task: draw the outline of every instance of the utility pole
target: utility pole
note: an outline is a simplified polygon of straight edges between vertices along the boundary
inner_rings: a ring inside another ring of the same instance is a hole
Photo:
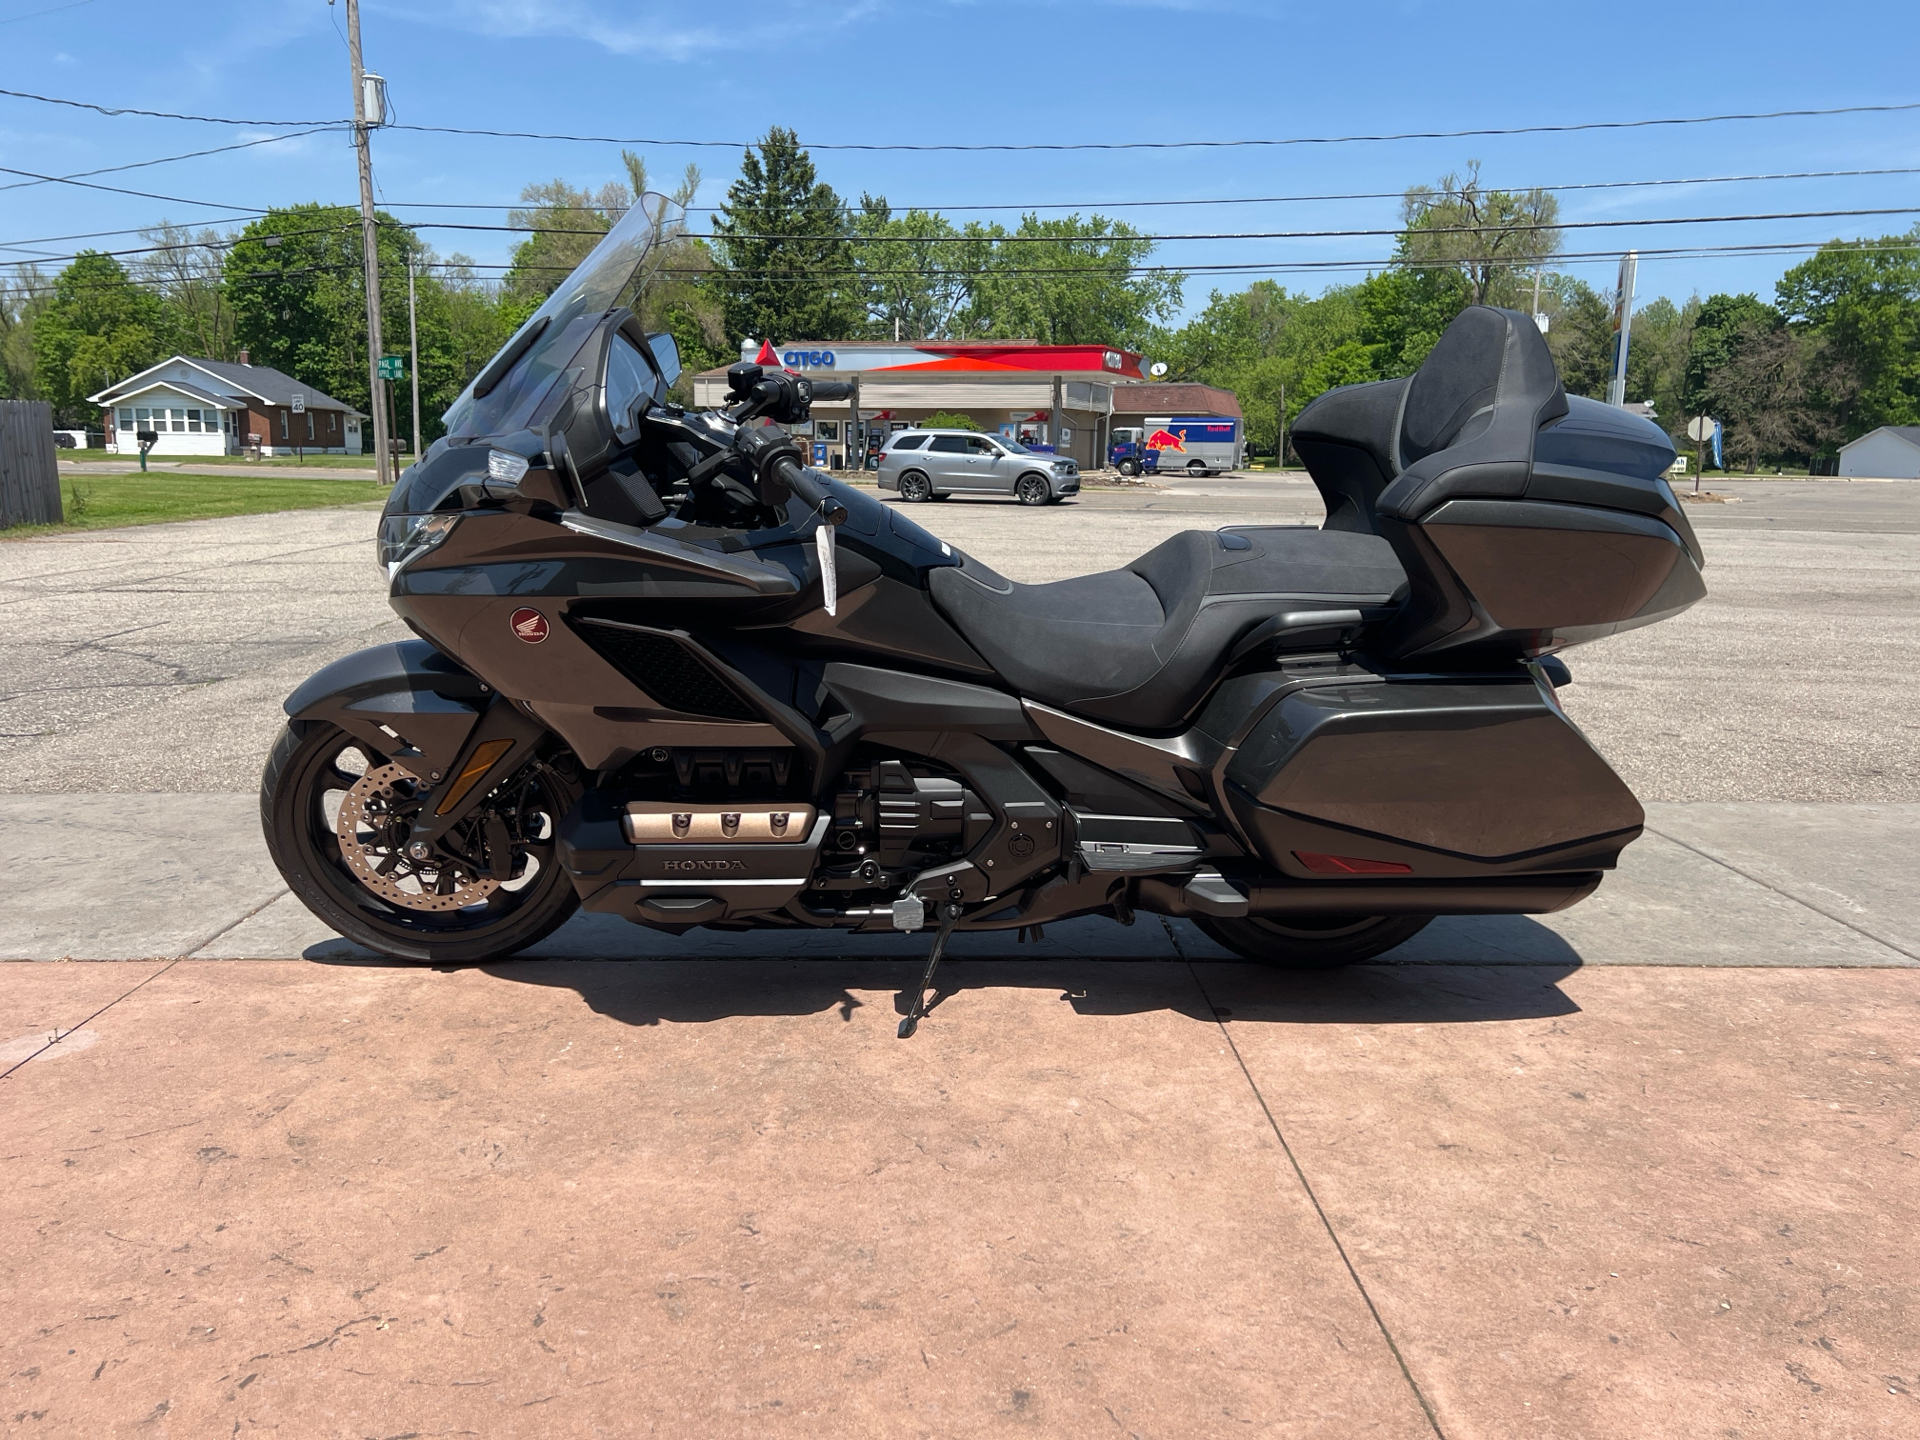
[[[354,131],[357,154],[368,334],[368,369],[371,419],[374,431],[377,479],[384,487],[392,480],[384,384],[377,371],[382,348],[376,217],[374,209],[365,80],[359,24],[359,0],[345,0],[347,19],[354,112]]]
[[[1276,470],[1284,470],[1287,444],[1287,415],[1285,386],[1282,382],[1279,388],[1279,400],[1276,453]]]
[[[421,455],[421,430],[419,388],[419,374],[414,256],[410,248],[408,256],[410,359],[413,459],[417,463]]]

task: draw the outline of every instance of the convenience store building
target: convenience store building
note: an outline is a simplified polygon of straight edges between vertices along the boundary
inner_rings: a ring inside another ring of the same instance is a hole
[[[1144,380],[1140,353],[1100,346],[1052,346],[1022,339],[978,342],[806,341],[772,347],[782,367],[817,379],[857,382],[852,400],[815,403],[810,435],[814,464],[844,468],[892,431],[908,428],[936,414],[965,415],[984,431],[1073,458],[1086,470],[1104,465],[1116,383]],[[694,377],[694,403],[701,407],[723,404],[727,386],[724,367]],[[741,360],[765,362],[761,341],[749,339],[741,346]]]

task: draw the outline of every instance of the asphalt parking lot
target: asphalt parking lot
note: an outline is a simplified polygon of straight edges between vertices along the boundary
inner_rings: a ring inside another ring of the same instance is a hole
[[[10,1180],[0,1204],[7,1427],[15,1434],[855,1434],[1899,1436],[1920,1431],[1914,1005],[1920,954],[1920,736],[1910,680],[1920,648],[1920,486],[1748,481],[1689,511],[1708,549],[1710,598],[1681,619],[1574,652],[1568,707],[1650,807],[1650,832],[1593,900],[1562,917],[1442,922],[1376,965],[1292,978],[1232,962],[1184,924],[1075,922],[1033,947],[968,936],[931,1021],[906,1045],[891,1036],[921,946],[905,939],[671,937],[577,920],[529,959],[450,973],[377,962],[314,925],[264,862],[251,793],[285,693],[326,659],[404,633],[383,606],[365,510],[309,512],[0,543],[1,957],[38,962],[0,970],[0,1066]],[[1018,579],[1040,581],[1120,563],[1184,527],[1317,521],[1305,483],[1218,478],[1036,510],[970,501],[918,507],[916,519]]]

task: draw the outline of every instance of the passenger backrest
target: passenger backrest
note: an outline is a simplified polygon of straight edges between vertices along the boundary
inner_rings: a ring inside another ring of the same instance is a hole
[[[1460,313],[1409,382],[1394,440],[1395,479],[1376,504],[1380,514],[1413,521],[1447,499],[1468,496],[1493,499],[1524,494],[1539,426],[1568,413],[1567,400],[1545,340],[1529,317],[1510,310],[1475,305]]]
[[[1326,530],[1377,534],[1374,504],[1399,470],[1392,457],[1396,421],[1410,380],[1405,378],[1336,388],[1315,399],[1297,416],[1289,439],[1320,492],[1327,511]]]

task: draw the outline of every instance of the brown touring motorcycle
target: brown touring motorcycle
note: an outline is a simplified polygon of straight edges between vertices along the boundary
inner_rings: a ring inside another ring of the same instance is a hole
[[[865,492],[807,468],[786,430],[839,388],[746,364],[729,371],[731,404],[692,412],[667,399],[680,370],[671,336],[648,333],[622,299],[640,292],[671,213],[654,195],[635,205],[447,412],[448,435],[399,478],[380,524],[379,559],[393,607],[419,638],[346,656],[298,688],[263,778],[262,821],[279,870],[313,912],[351,940],[398,958],[471,963],[532,946],[581,906],[658,928],[936,930],[926,981],[900,1029],[911,1035],[949,932],[1034,927],[1079,914],[1184,916],[1240,955],[1293,968],[1341,964],[1385,952],[1441,914],[1552,913],[1589,895],[1643,825],[1642,807],[1561,709],[1562,648],[1670,617],[1702,598],[1702,552],[1667,483],[1671,442],[1648,420],[1564,393],[1545,343],[1526,315],[1480,306],[1462,313],[1413,377],[1332,390],[1300,415],[1292,439],[1327,505],[1323,527],[1249,526],[1181,533],[1120,569],[1038,586],[1011,582]]]

